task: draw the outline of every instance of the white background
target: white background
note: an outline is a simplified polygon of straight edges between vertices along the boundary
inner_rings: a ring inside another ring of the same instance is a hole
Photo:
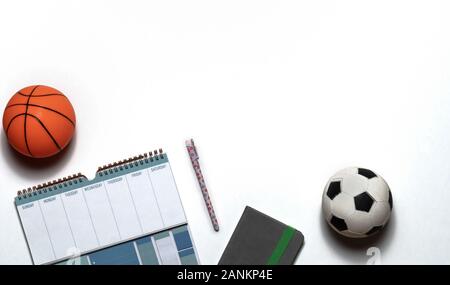
[[[368,259],[366,251],[371,245],[381,248],[381,263],[450,263],[450,164],[449,128],[450,124],[450,1],[261,1],[151,1],[147,0],[111,1],[1,1],[0,8],[0,106],[4,106],[16,91],[28,85],[45,84],[59,89],[69,97],[77,113],[77,131],[75,139],[64,154],[44,162],[32,162],[13,154],[2,132],[0,170],[0,263],[31,263],[30,257],[13,203],[16,190],[80,171],[93,178],[97,166],[160,147],[167,151],[202,264],[216,264],[245,206],[249,205],[301,230],[307,242],[297,260],[297,264],[365,264]],[[336,171],[347,166],[361,166],[370,168],[382,175],[391,186],[394,199],[394,210],[391,222],[381,235],[368,241],[346,242],[335,237],[321,218],[321,195],[327,180]],[[184,146],[184,139],[195,138],[204,172],[221,226],[219,234],[213,231]]]

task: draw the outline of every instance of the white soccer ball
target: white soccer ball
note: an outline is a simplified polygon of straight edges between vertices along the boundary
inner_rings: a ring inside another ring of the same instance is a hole
[[[373,235],[381,230],[387,223],[390,217],[393,205],[392,195],[389,186],[383,178],[372,171],[364,168],[351,167],[340,171],[330,178],[323,192],[322,204],[322,208],[324,216],[329,225],[338,233],[347,237],[354,238],[362,238]]]

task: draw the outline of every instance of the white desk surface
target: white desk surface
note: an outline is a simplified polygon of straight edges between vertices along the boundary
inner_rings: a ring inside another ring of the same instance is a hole
[[[450,1],[234,1],[111,1],[18,1],[0,3],[0,106],[4,106],[17,90],[30,84],[45,84],[58,88],[71,99],[77,114],[77,134],[68,150],[61,156],[49,161],[34,163],[19,157],[9,148],[3,132],[1,136],[0,183],[0,264],[27,264],[31,261],[13,202],[16,190],[77,172],[93,177],[97,166],[160,147],[167,151],[202,264],[216,264],[245,206],[249,205],[301,230],[305,234],[306,243],[298,259],[297,264],[365,264],[369,258],[365,252],[371,245],[380,248],[382,264],[450,264],[450,258],[450,134]],[[335,171],[348,166],[363,166],[375,170],[387,180],[393,190],[394,212],[388,228],[378,237],[368,241],[351,243],[335,238],[321,218],[321,194],[327,180]],[[184,146],[184,139],[195,137],[204,171],[221,227],[219,234],[213,231]]]

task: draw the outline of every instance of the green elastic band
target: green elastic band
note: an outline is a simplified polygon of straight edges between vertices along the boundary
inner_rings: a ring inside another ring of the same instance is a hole
[[[278,264],[279,261],[283,255],[290,241],[294,235],[295,231],[295,229],[289,226],[287,226],[283,231],[283,232],[275,248],[267,262],[267,265],[274,265]]]

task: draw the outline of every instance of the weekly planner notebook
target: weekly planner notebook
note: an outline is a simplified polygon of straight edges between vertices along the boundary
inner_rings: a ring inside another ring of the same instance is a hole
[[[192,241],[187,222],[170,166],[167,155],[160,150],[100,167],[92,181],[80,174],[67,177],[20,191],[15,202],[22,226],[34,264],[75,264],[90,265],[113,264],[198,264],[198,257]]]

